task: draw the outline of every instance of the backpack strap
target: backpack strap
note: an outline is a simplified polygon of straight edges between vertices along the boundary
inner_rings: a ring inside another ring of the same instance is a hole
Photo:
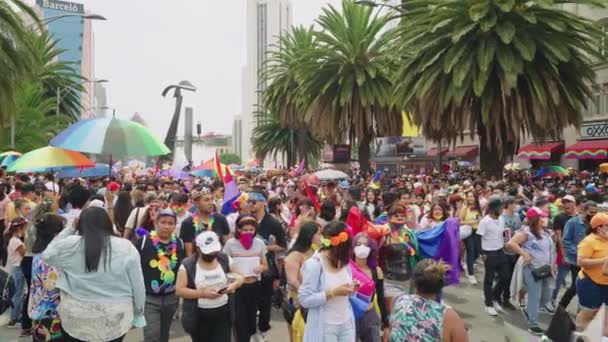
[[[223,270],[226,274],[231,272],[230,271],[229,258],[225,253],[221,252],[219,252],[218,255],[218,261],[220,264]]]
[[[184,259],[182,263],[187,272],[188,284],[188,288],[195,289],[196,289],[195,280],[196,264],[198,256],[196,254],[191,256]]]
[[[142,241],[140,247],[140,252],[143,252],[144,247],[147,239],[147,235],[145,235],[142,237]]]

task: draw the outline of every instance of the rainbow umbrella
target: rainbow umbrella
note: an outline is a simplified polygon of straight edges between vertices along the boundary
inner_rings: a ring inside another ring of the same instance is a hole
[[[76,151],[95,154],[110,155],[112,158],[121,159],[128,156],[138,156],[142,157],[166,155],[171,152],[158,137],[146,127],[133,121],[114,118],[106,118],[104,117],[78,121],[59,134],[51,140],[50,145]]]
[[[19,158],[22,154],[18,152],[14,151],[9,151],[0,154],[0,167],[7,168]]]
[[[84,168],[93,167],[95,164],[81,153],[51,146],[47,146],[36,150],[31,151],[23,155],[8,168],[8,172],[16,172],[20,173],[37,172],[58,171],[69,168]]]
[[[564,168],[560,166],[544,166],[536,173],[536,177],[552,177],[565,176],[569,175],[569,171]]]
[[[116,171],[110,169],[110,165],[102,163],[97,163],[94,167],[86,168],[72,168],[64,169],[58,172],[57,178],[61,179],[68,178],[91,178],[104,177],[109,175],[115,175]]]

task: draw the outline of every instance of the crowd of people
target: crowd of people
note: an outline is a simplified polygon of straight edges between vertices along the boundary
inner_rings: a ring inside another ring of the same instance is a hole
[[[604,213],[604,176],[575,173],[557,178],[536,178],[527,172],[509,172],[501,181],[467,169],[446,174],[402,175],[353,173],[350,180],[320,182],[313,174],[241,175],[238,179],[239,196],[229,203],[224,199],[224,183],[218,179],[173,180],[167,177],[122,175],[105,179],[73,179],[56,181],[52,175],[0,175],[0,261],[6,272],[0,272],[0,311],[10,311],[9,327],[21,327],[21,336],[30,336],[35,341],[121,341],[131,328],[143,328],[144,341],[169,341],[171,326],[179,320],[193,341],[267,341],[273,307],[282,310],[292,342],[469,341],[463,318],[442,300],[443,288],[458,281],[459,271],[470,285],[483,287],[485,311],[490,317],[519,307],[525,315],[529,332],[537,336],[545,333],[538,320],[539,312],[566,312],[573,297],[578,296],[576,329],[584,330],[603,304],[608,304],[608,215]],[[457,243],[451,249],[454,260],[431,254],[423,248],[430,235],[450,234],[454,224]],[[569,273],[571,281],[563,296],[559,295]]]

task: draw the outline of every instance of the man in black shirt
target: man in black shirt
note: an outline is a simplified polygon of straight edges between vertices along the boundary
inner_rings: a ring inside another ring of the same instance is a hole
[[[270,319],[274,280],[279,276],[275,260],[275,254],[285,251],[287,246],[285,234],[279,221],[266,212],[266,198],[264,194],[257,192],[252,192],[247,201],[252,209],[252,213],[260,223],[257,235],[263,239],[267,246],[268,251],[267,256],[269,270],[263,274],[260,283],[260,295],[258,305],[259,315],[258,328],[264,338],[266,333],[270,328]]]
[[[569,271],[571,266],[565,262],[565,253],[563,243],[562,244],[563,233],[566,223],[577,214],[577,207],[580,203],[571,195],[566,195],[561,200],[563,210],[553,219],[553,228],[555,235],[557,253],[561,258],[562,264],[558,266],[558,272],[554,289],[552,295],[552,303],[554,303],[556,299],[561,286],[565,283],[565,279]],[[575,283],[575,277],[571,280]]]
[[[154,231],[136,241],[136,247],[139,251],[146,290],[145,316],[147,324],[144,330],[144,341],[168,342],[171,323],[178,306],[178,300],[175,294],[175,288],[177,273],[181,263],[185,256],[184,243],[172,233],[175,231],[177,218],[173,210],[166,209],[159,212]]]
[[[211,190],[207,188],[191,191],[191,197],[192,203],[196,206],[197,210],[188,218],[183,221],[180,232],[180,237],[184,243],[187,257],[193,254],[194,246],[194,240],[199,233],[206,230],[213,230],[220,238],[222,245],[227,241],[230,236],[230,229],[227,221],[225,217],[218,213],[213,213],[214,209],[213,194]]]

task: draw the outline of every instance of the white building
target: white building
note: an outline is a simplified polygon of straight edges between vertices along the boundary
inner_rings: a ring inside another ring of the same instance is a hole
[[[268,51],[278,42],[278,38],[287,32],[291,25],[291,5],[290,0],[247,0],[246,26],[247,60],[243,73],[242,81],[243,87],[241,123],[242,134],[241,139],[235,139],[234,151],[241,151],[240,155],[244,163],[253,158],[251,140],[252,132],[260,120],[256,113],[264,109],[260,108],[261,98],[261,91],[268,85],[269,80],[260,79],[258,75],[266,60]]]
[[[232,137],[232,148],[235,154],[242,156],[242,138],[243,134],[242,125],[242,119],[240,115],[236,115],[233,121]]]

